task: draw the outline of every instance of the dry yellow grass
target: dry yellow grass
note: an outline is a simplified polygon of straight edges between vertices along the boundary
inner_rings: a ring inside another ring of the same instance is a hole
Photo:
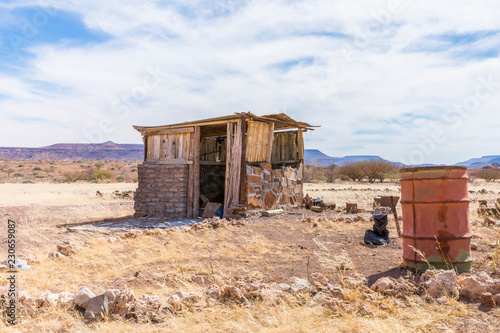
[[[28,190],[23,201],[23,187],[28,189],[37,184],[27,184],[18,189],[16,205],[43,202],[35,216],[25,216],[20,232],[21,241],[33,245],[21,249],[38,256],[40,260],[33,270],[19,272],[18,279],[20,286],[36,297],[45,291],[58,292],[66,291],[76,293],[81,286],[87,286],[97,294],[113,288],[134,290],[136,297],[146,294],[168,296],[179,290],[202,294],[206,285],[214,281],[221,285],[232,283],[248,274],[266,283],[280,280],[280,276],[270,272],[279,264],[286,270],[297,264],[304,265],[309,258],[326,264],[313,267],[313,271],[320,271],[333,280],[349,273],[338,270],[332,263],[340,253],[328,253],[329,246],[317,240],[316,247],[299,252],[291,250],[287,243],[266,236],[253,226],[251,220],[246,227],[230,226],[213,230],[182,232],[169,232],[163,235],[144,235],[110,243],[107,236],[69,233],[55,227],[50,215],[54,197],[43,200],[35,198],[43,193]],[[1,332],[261,332],[453,332],[457,331],[480,332],[496,331],[498,325],[499,309],[487,314],[477,310],[477,304],[468,305],[453,299],[442,305],[414,296],[404,299],[386,296],[371,301],[359,288],[345,288],[346,297],[356,309],[366,305],[370,313],[355,312],[349,313],[334,311],[324,306],[310,306],[310,296],[301,297],[288,294],[284,297],[253,300],[246,304],[220,303],[197,309],[186,309],[175,315],[168,315],[163,323],[145,324],[117,319],[86,325],[77,312],[52,309],[32,319],[24,319],[15,327],[0,325]],[[102,211],[107,204],[90,196],[104,185],[64,184],[58,187],[61,194],[56,201],[71,208],[66,219],[70,222],[80,222],[82,215],[96,218],[123,216],[131,213],[131,202],[121,210]],[[339,203],[355,200],[368,207],[374,195],[398,195],[397,184],[348,184],[354,189],[345,191],[326,191],[330,188],[344,188],[336,184],[318,185],[307,185],[306,190],[314,197],[319,197]],[[330,219],[319,220],[316,229],[301,221],[300,214],[294,222],[283,218],[269,219],[269,224],[280,233],[290,232],[297,237],[315,239],[318,233],[332,235],[353,232],[361,228],[353,224],[338,223]],[[77,254],[57,260],[48,258],[47,253],[53,251],[60,240],[79,242],[88,241],[91,245],[81,248]],[[476,232],[490,236],[489,231],[477,226]],[[73,205],[79,199],[86,198],[88,205]],[[123,189],[113,184],[108,184],[106,190]],[[7,194],[10,189],[2,188],[2,183],[0,190]]]

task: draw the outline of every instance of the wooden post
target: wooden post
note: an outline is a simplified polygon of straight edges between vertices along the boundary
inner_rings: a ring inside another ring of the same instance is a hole
[[[247,128],[246,124],[246,120],[243,116],[241,119],[240,117],[241,125],[241,163],[240,186],[240,201],[239,199],[240,204],[247,205],[246,192],[246,134]]]
[[[272,155],[272,150],[274,134],[274,123],[270,123],[272,124],[269,124],[269,131],[267,148],[266,161],[266,162],[271,163]]]
[[[194,130],[193,143],[193,171],[194,175],[193,180],[194,184],[193,189],[193,217],[198,219],[199,215],[199,209],[200,187],[200,145],[201,141],[200,132],[200,127],[196,126]]]
[[[189,174],[188,179],[188,187],[187,210],[187,218],[191,218],[193,217],[194,209],[194,204],[193,206],[194,200],[194,164],[190,164],[188,167],[189,172],[187,173]],[[192,161],[193,161],[194,157],[194,132],[189,135],[191,136],[188,159]]]
[[[144,147],[144,161],[148,160],[147,159],[148,149],[148,137],[146,136],[143,137]]]
[[[392,208],[394,218],[395,220],[396,226],[397,228],[398,238],[401,238],[401,231],[399,222],[397,214],[397,211],[394,202],[394,197],[392,196],[390,196],[391,210]]]

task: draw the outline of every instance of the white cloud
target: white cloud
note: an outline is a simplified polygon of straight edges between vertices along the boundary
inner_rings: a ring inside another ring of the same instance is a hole
[[[81,44],[64,42],[34,46],[30,50],[32,57],[18,75],[0,71],[0,94],[9,97],[0,99],[1,118],[0,141],[5,146],[38,146],[61,142],[84,142],[89,131],[103,135],[94,137],[119,142],[141,142],[139,134],[132,129],[131,124],[150,125],[172,123],[245,111],[261,114],[285,112],[298,119],[323,126],[307,136],[307,147],[320,149],[330,155],[372,154],[395,160],[406,157],[417,148],[416,143],[430,138],[434,128],[442,128],[450,139],[440,144],[421,162],[452,163],[482,154],[500,154],[493,145],[500,135],[492,129],[484,134],[483,127],[498,125],[500,118],[495,112],[499,105],[500,86],[496,87],[495,94],[481,103],[477,111],[456,130],[443,118],[449,108],[474,94],[480,79],[492,74],[496,81],[500,81],[498,58],[481,58],[480,54],[497,49],[499,37],[495,33],[481,35],[477,32],[500,31],[500,22],[496,17],[500,4],[491,0],[480,6],[466,1],[447,3],[424,1],[414,3],[391,1],[231,1],[87,1],[80,3],[59,0],[60,9],[79,13],[88,28],[108,34],[112,38],[99,44]],[[148,72],[147,68],[159,68],[162,73],[161,84],[130,104],[130,110],[115,107],[117,101],[140,91]],[[458,35],[480,37],[469,43],[452,43]],[[102,131],[99,126],[108,121],[112,123],[113,131]],[[17,6],[37,3],[37,1],[16,1]],[[25,121],[33,116],[37,121]]]

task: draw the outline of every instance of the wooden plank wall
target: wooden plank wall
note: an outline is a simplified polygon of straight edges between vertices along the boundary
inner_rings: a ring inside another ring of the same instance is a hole
[[[272,151],[272,156],[271,158],[272,162],[288,161],[292,161],[301,159],[301,154],[303,160],[303,139],[301,133],[299,135],[297,131],[290,131],[288,132],[282,132],[274,133],[274,143]]]
[[[172,134],[150,135],[147,139],[147,152],[146,161],[156,161],[160,160],[165,161],[170,161],[181,160],[185,161],[189,160],[190,155],[191,141],[192,136],[191,133],[176,133]]]
[[[271,157],[267,150],[271,150],[273,145],[271,137],[274,129],[274,123],[268,123],[252,121],[248,122],[247,136],[246,141],[247,141],[246,150],[246,158],[247,162],[263,162],[267,161],[270,162],[267,157]]]
[[[225,138],[218,139],[214,138],[203,138],[201,143],[200,152],[200,160],[208,162],[226,162],[226,151],[227,139]]]
[[[242,162],[242,145],[241,147],[243,131],[242,131],[244,119],[240,119],[236,124],[234,123],[228,122],[227,129],[227,146],[226,169],[225,191],[224,204],[224,216],[226,216],[228,209],[239,204],[240,192],[241,160]]]

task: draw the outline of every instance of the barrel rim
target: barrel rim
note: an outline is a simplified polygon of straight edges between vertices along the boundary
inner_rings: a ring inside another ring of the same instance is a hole
[[[400,168],[400,172],[415,172],[422,171],[441,170],[467,170],[467,166],[429,166],[425,167],[405,167],[401,169]]]

